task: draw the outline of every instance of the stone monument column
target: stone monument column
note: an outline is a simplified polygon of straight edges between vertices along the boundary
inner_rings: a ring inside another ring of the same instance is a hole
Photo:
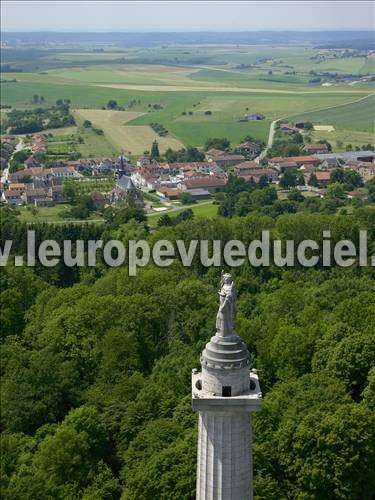
[[[249,500],[253,498],[252,489],[252,443],[251,412],[259,410],[262,397],[257,374],[255,370],[250,371],[248,350],[242,340],[235,332],[233,326],[236,307],[236,290],[231,275],[222,273],[221,288],[219,293],[220,303],[216,324],[217,332],[207,344],[201,355],[201,373],[194,369],[192,375],[192,405],[194,410],[199,412],[198,458],[197,471],[197,487],[196,496],[197,500]]]

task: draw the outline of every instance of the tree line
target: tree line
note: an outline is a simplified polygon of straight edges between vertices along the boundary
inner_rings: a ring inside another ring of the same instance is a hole
[[[214,333],[220,268],[204,268],[197,258],[189,269],[176,262],[166,270],[149,265],[130,278],[126,268],[109,269],[99,260],[96,268],[84,269],[65,282],[55,271],[7,266],[1,276],[2,371],[2,497],[7,500],[30,498],[46,499],[195,499],[197,417],[191,408],[190,384],[191,368],[199,368],[199,354]],[[252,268],[247,264],[232,270],[239,291],[236,330],[250,349],[252,366],[257,367],[264,396],[262,411],[254,416],[254,499],[371,500],[375,493],[375,384],[374,359],[375,275],[373,267],[329,268]],[[268,215],[258,208],[241,216],[194,220],[193,216],[150,232],[142,210],[132,209],[115,210],[103,225],[45,225],[39,227],[40,237],[59,240],[94,238],[128,240],[146,238],[150,244],[161,239],[183,239],[187,245],[192,239],[238,239],[247,244],[267,228],[279,239],[321,239],[322,230],[330,228],[333,241],[345,238],[355,241],[360,228],[369,231],[369,252],[375,255],[375,220],[373,207],[359,207],[350,215],[301,212]],[[25,228],[11,213],[2,213],[2,238],[14,237],[21,251]]]

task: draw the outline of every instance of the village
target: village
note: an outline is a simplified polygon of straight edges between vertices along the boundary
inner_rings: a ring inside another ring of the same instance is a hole
[[[212,200],[216,194],[225,190],[229,177],[233,176],[261,185],[274,184],[281,193],[295,188],[312,196],[325,197],[334,170],[355,171],[360,178],[356,188],[345,194],[350,199],[367,200],[368,192],[359,188],[375,177],[375,153],[370,150],[349,151],[338,153],[331,153],[326,143],[306,144],[303,148],[304,155],[269,157],[260,144],[247,140],[230,150],[211,148],[205,151],[203,161],[179,162],[168,162],[145,155],[132,162],[123,153],[115,158],[56,160],[52,167],[47,167],[38,159],[46,153],[45,138],[41,133],[32,137],[31,148],[25,148],[27,155],[22,168],[10,173],[8,168],[4,168],[0,186],[1,202],[13,206],[49,207],[67,201],[65,185],[69,181],[86,188],[82,191],[90,197],[95,208],[103,210],[109,207],[127,204],[146,209],[148,213],[166,212],[177,204],[182,206]],[[292,125],[283,123],[279,127],[279,132],[286,136],[300,132],[301,124]],[[100,188],[89,190],[93,179],[107,181],[103,190],[103,183],[96,183]],[[2,146],[10,146],[15,139],[6,135],[2,140]]]

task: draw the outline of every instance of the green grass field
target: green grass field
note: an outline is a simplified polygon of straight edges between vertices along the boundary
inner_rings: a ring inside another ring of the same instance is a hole
[[[67,155],[70,153],[77,151],[77,144],[73,143],[63,142],[55,142],[53,143],[49,143],[47,147],[47,154],[52,155]]]
[[[348,130],[352,129],[365,132],[374,133],[375,99],[375,95],[373,94],[358,102],[320,111],[305,113],[293,117],[293,120],[298,121],[310,121],[314,124],[333,125],[337,129],[344,129]]]
[[[127,124],[142,113],[122,111],[86,109],[80,109],[75,111],[75,115],[77,115],[83,120],[87,120],[91,121],[94,127],[100,128],[104,131],[105,136],[115,149],[119,151],[124,150],[127,155],[142,155],[145,150],[150,150],[152,145],[153,141],[157,140],[159,147],[159,151],[163,153],[167,148],[178,149],[183,147],[182,143],[170,134],[164,137],[161,137],[149,126],[144,125],[134,126]]]
[[[105,135],[99,135],[90,128],[85,128],[81,125],[85,119],[73,110],[73,115],[77,124],[76,134],[82,137],[84,142],[77,145],[78,150],[83,158],[89,158],[112,157],[116,156],[119,152],[108,139]]]
[[[97,178],[88,177],[81,180],[75,180],[74,183],[77,188],[78,194],[87,194],[93,191],[97,191],[106,193],[114,189],[115,185],[115,177]]]
[[[194,213],[195,217],[213,217],[217,215],[218,205],[216,205],[212,202],[207,203],[200,205],[194,206],[193,204],[187,208],[191,208]],[[187,207],[180,208],[182,209],[171,211],[166,211],[159,213],[155,213],[149,214],[147,219],[150,226],[155,227],[158,221],[162,215],[167,214],[172,218],[177,216],[182,210],[186,210]]]
[[[326,87],[309,85],[310,71],[329,71],[341,73],[363,74],[373,72],[374,60],[363,57],[343,57],[334,51],[320,51],[309,46],[276,47],[260,46],[205,46],[132,48],[126,51],[126,56],[117,52],[91,53],[84,50],[70,51],[56,50],[14,52],[14,62],[24,61],[25,71],[8,75],[17,82],[1,84],[2,103],[19,108],[31,108],[34,94],[43,95],[46,108],[54,105],[57,99],[70,99],[78,127],[70,131],[83,137],[85,143],[77,145],[77,150],[85,157],[112,156],[124,149],[129,156],[136,156],[149,149],[153,140],[157,139],[161,150],[191,145],[202,147],[208,137],[228,137],[234,147],[248,135],[266,142],[271,120],[293,116],[325,124],[333,124],[337,130],[372,133],[373,97],[361,103],[348,104],[372,92],[370,84],[351,85],[343,84]],[[118,112],[101,110],[112,98],[129,113],[123,121]],[[259,122],[239,122],[239,117],[252,112],[261,112],[267,117]],[[160,123],[170,132],[164,139],[157,136],[148,125],[153,122]],[[103,129],[105,133],[102,137],[89,129],[83,129],[82,124],[84,118],[90,119],[95,127]],[[28,72],[33,62],[37,61],[41,69]],[[6,62],[12,63],[12,50],[6,50]],[[343,104],[347,106],[328,109]]]
[[[303,94],[290,94],[219,92],[214,91],[206,92],[151,92],[80,85],[62,84],[42,84],[22,82],[13,84],[3,84],[3,102],[22,107],[29,105],[35,93],[43,95],[48,105],[52,105],[59,98],[70,99],[73,108],[89,108],[86,113],[91,113],[93,109],[99,109],[111,99],[115,99],[119,105],[124,106],[132,100],[139,102],[132,110],[143,114],[130,121],[126,125],[148,125],[153,122],[161,123],[170,131],[171,137],[175,138],[185,145],[202,146],[207,138],[215,136],[227,136],[233,144],[238,144],[247,134],[266,142],[270,120],[294,114],[304,113],[352,101],[359,98],[358,93],[320,92],[307,95]],[[83,156],[110,156],[122,149],[138,154],[149,148],[154,136],[149,129],[127,129],[127,134],[118,134],[118,123],[113,126],[107,124],[105,136],[99,136],[89,131],[80,129],[80,134],[84,136],[85,143],[77,148]],[[246,113],[257,111],[266,115],[265,121],[244,123],[237,120]],[[366,112],[363,117],[359,111],[358,130],[369,130],[370,123],[369,109],[364,106]],[[159,104],[164,108],[150,113],[149,105]],[[211,115],[204,115],[207,110],[213,111]],[[183,116],[182,112],[194,114]]]
[[[37,223],[39,222],[56,223],[72,222],[76,223],[95,222],[99,222],[103,220],[102,216],[98,213],[93,213],[88,219],[80,221],[72,221],[72,219],[64,216],[64,212],[67,212],[72,207],[67,203],[60,204],[50,207],[38,207],[36,213],[33,214],[27,207],[19,207],[20,213],[18,217],[20,221],[28,223]]]
[[[375,141],[375,137],[373,133],[353,130],[335,130],[331,132],[322,132],[314,131],[309,134],[313,143],[318,143],[325,139],[329,141],[333,148],[333,151],[342,151],[345,149],[346,145],[350,144],[354,147],[361,147],[370,144],[374,145]]]
[[[68,203],[64,203],[50,207],[39,207],[34,215],[29,208],[25,207],[20,207],[20,212],[19,219],[23,222],[29,222],[27,223],[36,222],[46,222],[67,220],[66,218],[60,217],[60,214],[70,209],[72,207]]]

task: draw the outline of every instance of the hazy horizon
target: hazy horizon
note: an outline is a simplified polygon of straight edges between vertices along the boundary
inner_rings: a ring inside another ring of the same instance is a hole
[[[230,32],[293,31],[297,32],[342,31],[373,31],[374,5],[372,1],[249,1],[245,2],[181,1],[145,1],[139,2],[129,1],[109,2],[65,1],[10,1],[4,0],[1,4],[2,21],[1,26],[3,32],[124,32],[133,33]]]
[[[95,33],[110,33],[149,34],[158,33],[156,34],[191,33],[219,33],[223,32],[228,33],[287,33],[308,33],[331,32],[346,33],[357,32],[370,33],[375,32],[374,30],[366,29],[330,29],[312,29],[300,30],[284,29],[244,30],[222,30],[218,29],[214,30],[203,29],[197,30],[192,29],[188,30],[149,30],[145,31],[139,30],[129,30],[131,29],[121,30],[118,29],[114,30],[101,30],[97,29],[93,30],[83,30],[55,29],[51,30],[43,29],[26,29],[20,30],[2,29],[3,33],[81,33],[88,33],[86,34]]]

